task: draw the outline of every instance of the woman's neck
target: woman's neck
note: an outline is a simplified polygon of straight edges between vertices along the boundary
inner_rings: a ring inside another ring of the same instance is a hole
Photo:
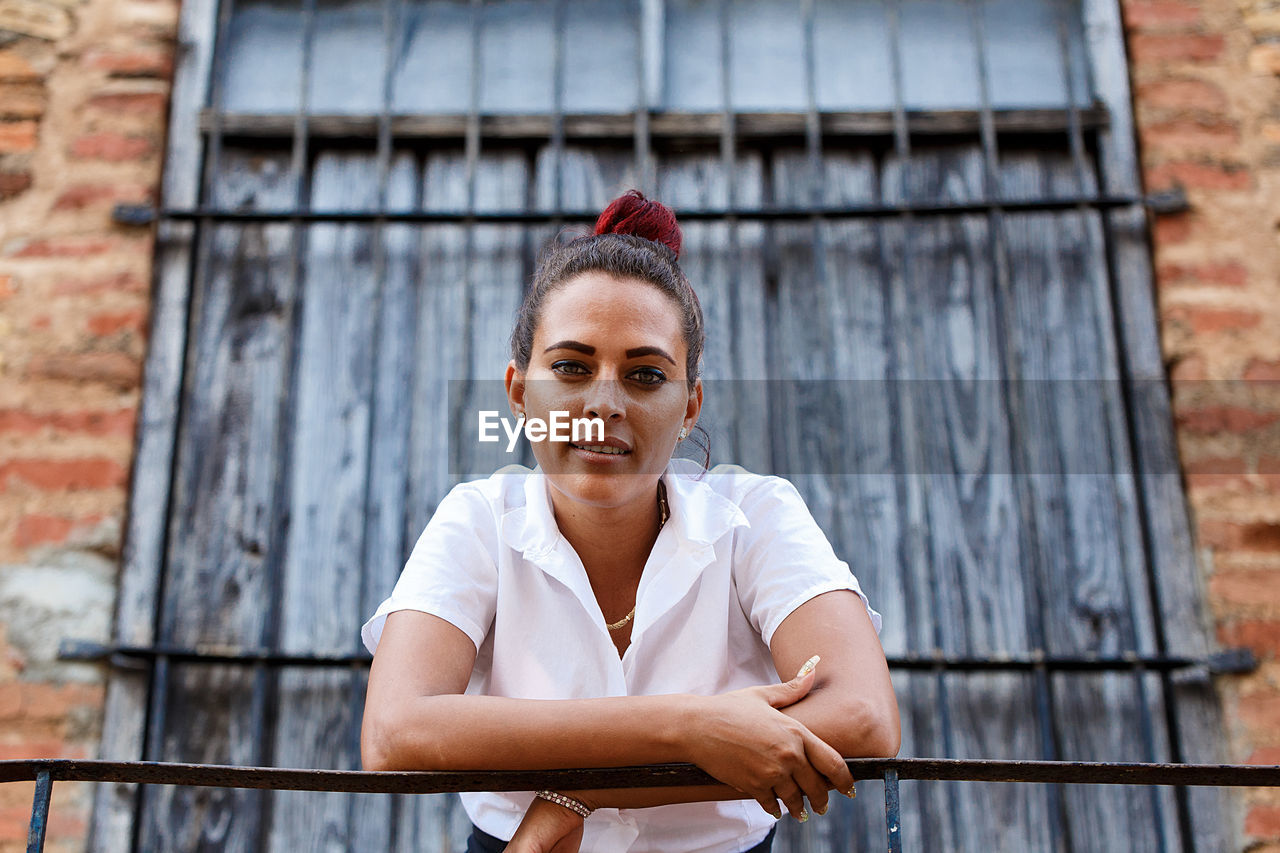
[[[598,597],[602,588],[616,588],[629,582],[634,589],[660,529],[660,514],[656,487],[650,495],[619,507],[599,507],[577,502],[560,495],[559,503],[552,495],[553,510],[559,530],[581,559]]]

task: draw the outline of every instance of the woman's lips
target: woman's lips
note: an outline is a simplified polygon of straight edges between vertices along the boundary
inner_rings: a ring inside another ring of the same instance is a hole
[[[632,455],[631,449],[617,446],[622,442],[606,442],[598,444],[581,445],[570,443],[569,446],[572,453],[590,463],[607,465],[620,463]]]

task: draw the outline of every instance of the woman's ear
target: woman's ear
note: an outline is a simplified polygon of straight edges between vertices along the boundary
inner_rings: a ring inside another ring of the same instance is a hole
[[[518,417],[523,416],[525,411],[524,395],[525,389],[525,377],[523,372],[519,370],[514,360],[510,360],[505,372],[504,381],[510,407],[512,414]]]
[[[696,424],[699,417],[703,401],[703,386],[700,378],[695,381],[694,387],[690,389],[686,412],[683,424],[686,429],[691,432]]]

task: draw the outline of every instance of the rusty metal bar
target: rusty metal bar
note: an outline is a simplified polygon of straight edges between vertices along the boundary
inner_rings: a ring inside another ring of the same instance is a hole
[[[56,775],[60,781],[116,782],[189,786],[364,793],[452,793],[470,791],[523,791],[557,787],[569,789],[639,787],[669,787],[716,784],[716,780],[692,764],[666,764],[605,768],[505,771],[427,771],[381,772],[299,769],[149,762],[124,762],[64,759],[0,760],[0,783],[38,780],[41,774]],[[852,758],[845,761],[856,780],[883,779],[887,770],[896,773],[899,779],[1036,783],[1256,787],[1280,787],[1280,765],[1190,764],[919,758]]]
[[[1042,667],[1051,671],[1123,671],[1136,669],[1165,672],[1200,667],[1212,674],[1243,674],[1255,670],[1258,663],[1249,648],[1232,648],[1213,654],[1204,659],[1164,655],[1074,656],[1030,653],[1014,656],[987,657],[946,655],[941,653],[888,656],[887,661],[890,669],[932,671],[940,668],[946,671],[1018,671],[1029,672]],[[368,664],[371,659],[367,654],[315,655],[275,653],[263,650],[225,648],[191,649],[172,647],[109,646],[93,642],[65,641],[59,651],[59,659],[71,661],[108,662],[117,667],[131,667],[134,660],[165,660],[178,663],[227,664],[264,664],[274,666],[322,667]]]

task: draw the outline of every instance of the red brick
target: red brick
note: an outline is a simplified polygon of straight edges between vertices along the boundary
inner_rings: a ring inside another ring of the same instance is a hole
[[[146,282],[140,277],[127,271],[107,275],[84,278],[71,278],[58,280],[53,286],[53,295],[75,295],[113,292],[126,293],[145,293],[147,289]]]
[[[69,353],[33,358],[27,365],[28,377],[53,379],[76,382],[87,382],[102,383],[124,391],[138,387],[141,379],[141,365],[138,360],[124,353],[116,352],[93,352],[76,354]]]
[[[69,712],[88,707],[101,707],[104,691],[100,685],[71,683],[62,684],[34,681],[16,681],[21,703],[20,718],[30,722],[42,721],[58,723],[65,719]]]
[[[132,309],[124,311],[104,312],[91,315],[88,319],[86,325],[89,332],[94,335],[105,336],[125,331],[141,334],[143,332],[148,314],[145,309]]]
[[[63,433],[77,432],[107,436],[133,436],[136,415],[135,410],[131,408],[110,411],[90,410],[66,412],[33,413],[23,410],[0,410],[0,432],[11,432],[33,434],[47,429]]]
[[[100,237],[66,237],[62,238],[36,239],[27,242],[14,253],[15,257],[22,258],[85,257],[102,254],[111,251],[119,246],[119,241]]]
[[[1237,309],[1227,309],[1181,305],[1169,309],[1166,313],[1168,320],[1183,326],[1196,334],[1208,334],[1252,328],[1260,324],[1262,316],[1256,311]]]
[[[1254,750],[1244,762],[1253,765],[1280,765],[1280,746],[1275,747],[1264,747]]]
[[[1245,285],[1248,280],[1248,270],[1243,264],[1235,261],[1218,262],[1194,265],[1178,264],[1161,264],[1157,270],[1157,278],[1162,287],[1180,283],[1209,284],[1237,287]]]
[[[27,548],[35,545],[64,542],[75,525],[71,519],[58,516],[31,514],[19,519],[14,541],[17,548]]]
[[[123,52],[104,50],[95,51],[88,54],[85,59],[86,64],[91,68],[108,72],[110,76],[118,78],[167,78],[172,72],[173,61],[171,51],[156,49],[141,49],[133,51]]]
[[[1280,551],[1280,523],[1264,522],[1241,522],[1208,520],[1199,523],[1197,527],[1201,544],[1226,549],[1265,551]],[[1280,573],[1264,570],[1221,571],[1212,576],[1210,584],[1221,584],[1223,589],[1229,591],[1239,591],[1250,585],[1272,590],[1275,601],[1280,604]]]
[[[9,51],[0,51],[0,80],[11,81],[37,81],[42,79],[42,75],[24,58],[16,53]]]
[[[66,743],[59,739],[45,739],[26,739],[20,743],[0,743],[0,760],[15,760],[45,758],[61,758],[66,757]]]
[[[1236,164],[1184,160],[1167,162],[1147,169],[1145,175],[1148,188],[1154,191],[1168,189],[1176,185],[1191,189],[1220,190],[1241,190],[1253,187],[1253,175],[1246,167]]]
[[[1193,489],[1204,489],[1209,490],[1248,487],[1246,462],[1240,458],[1211,458],[1184,462],[1184,470],[1188,486]]]
[[[1280,414],[1269,412],[1261,412],[1243,407],[1233,406],[1220,406],[1198,409],[1192,409],[1176,412],[1175,421],[1181,429],[1198,434],[1243,433],[1275,423],[1280,418]]]
[[[1262,475],[1280,475],[1280,456],[1263,455],[1259,457],[1257,468],[1258,473]]]
[[[1188,118],[1174,120],[1145,125],[1140,130],[1142,141],[1149,146],[1186,151],[1219,151],[1232,148],[1240,142],[1239,130],[1235,123],[1226,121],[1204,121]]]
[[[1198,5],[1170,0],[1146,0],[1138,1],[1122,3],[1124,21],[1127,28],[1150,30],[1174,28],[1182,28],[1199,23],[1201,18]]]
[[[14,197],[29,189],[32,184],[32,175],[30,171],[0,171],[0,201]]]
[[[1241,646],[1249,648],[1260,657],[1280,655],[1280,621],[1272,620],[1246,620],[1220,626],[1218,632],[1220,643],[1225,646]]]
[[[1192,219],[1190,214],[1184,214],[1161,215],[1156,218],[1153,230],[1155,242],[1160,245],[1169,245],[1182,243],[1191,237],[1192,229]]]
[[[1222,88],[1210,82],[1189,78],[1154,80],[1137,87],[1135,100],[1138,106],[1181,111],[1186,110],[1214,114],[1226,112],[1228,105],[1227,95]]]
[[[1280,361],[1266,361],[1254,359],[1247,364],[1244,373],[1244,379],[1254,381],[1262,381],[1269,382],[1280,381]]]
[[[21,81],[13,83],[0,83],[0,118],[40,118],[44,114],[47,100],[43,85]]]
[[[81,209],[98,203],[136,203],[148,200],[151,194],[149,188],[138,185],[114,184],[74,184],[63,191],[54,204],[54,210]]]
[[[73,156],[84,159],[95,159],[116,162],[144,159],[155,153],[157,147],[151,138],[110,132],[101,132],[80,137],[72,144],[71,151]]]
[[[1234,570],[1217,572],[1209,578],[1209,594],[1223,605],[1262,608],[1280,606],[1280,572],[1264,570]],[[1201,540],[1203,545],[1204,537],[1202,533]]]
[[[22,153],[29,152],[35,149],[37,143],[38,123],[33,120],[0,122],[0,154],[9,153]]]
[[[127,93],[103,93],[90,97],[86,103],[86,107],[119,115],[163,116],[168,102],[166,95],[156,92],[129,92]]]
[[[1173,62],[1206,62],[1218,59],[1224,50],[1225,40],[1221,34],[1170,33],[1135,33],[1129,37],[1130,54],[1134,62],[1139,64]]]
[[[90,457],[75,459],[54,459],[42,458],[12,459],[0,465],[0,486],[17,481],[45,490],[71,490],[112,488],[124,486],[127,480],[127,470],[116,461],[105,457]]]
[[[1269,691],[1261,691],[1241,696],[1238,702],[1238,708],[1240,719],[1248,725],[1269,732],[1280,732],[1280,693]]]
[[[1280,838],[1280,806],[1261,804],[1255,804],[1249,810],[1245,819],[1245,831],[1247,835],[1262,839],[1271,839]]]

